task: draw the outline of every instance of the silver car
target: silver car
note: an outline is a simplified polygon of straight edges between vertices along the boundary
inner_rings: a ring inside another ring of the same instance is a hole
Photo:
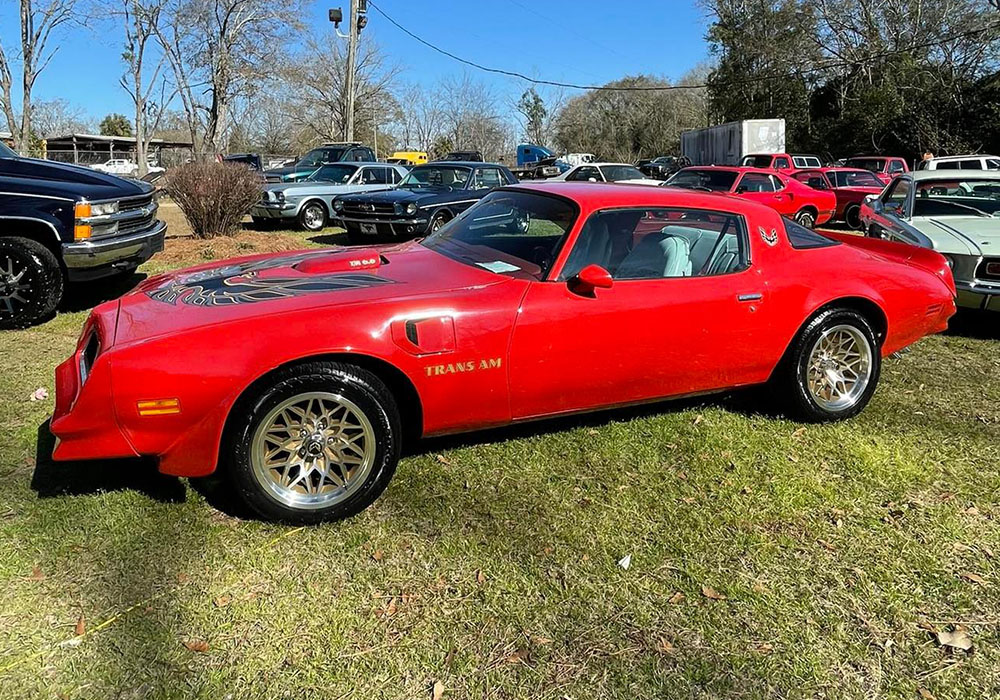
[[[408,170],[403,166],[385,163],[365,162],[340,162],[323,165],[305,179],[294,183],[277,183],[265,185],[261,200],[251,211],[252,220],[258,225],[271,221],[283,220],[290,222],[294,220],[306,231],[319,231],[325,227],[332,214],[332,199],[343,194],[392,189],[406,176]]]
[[[1000,311],[1000,172],[977,170],[922,170],[902,175],[894,179],[880,195],[870,195],[861,206],[861,220],[868,235],[907,243],[933,249],[943,254],[951,265],[958,292],[957,304],[962,307]]]

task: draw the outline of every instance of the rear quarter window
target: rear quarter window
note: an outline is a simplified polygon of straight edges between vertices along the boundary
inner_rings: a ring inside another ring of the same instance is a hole
[[[782,218],[786,235],[791,246],[796,249],[807,249],[827,247],[840,245],[839,241],[825,236],[813,230],[800,225],[789,219]]]

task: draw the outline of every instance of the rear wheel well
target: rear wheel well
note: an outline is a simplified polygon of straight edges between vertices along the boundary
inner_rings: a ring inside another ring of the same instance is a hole
[[[241,404],[256,397],[275,374],[295,366],[320,361],[338,362],[355,366],[368,371],[377,376],[384,383],[396,400],[402,425],[404,442],[419,439],[422,433],[423,420],[422,407],[418,392],[409,377],[395,366],[383,360],[369,356],[349,353],[330,353],[299,358],[276,367],[256,379],[242,391],[227,416],[224,434],[228,431],[233,419],[233,415]]]
[[[841,308],[852,310],[862,315],[871,326],[879,346],[884,342],[888,327],[887,318],[884,312],[878,304],[868,299],[861,297],[843,297],[827,302],[812,312],[798,330],[795,337],[808,325],[813,318],[830,309]]]

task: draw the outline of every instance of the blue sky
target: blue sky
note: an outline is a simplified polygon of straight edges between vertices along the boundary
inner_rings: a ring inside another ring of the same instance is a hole
[[[600,84],[627,74],[648,73],[676,79],[709,56],[703,38],[706,29],[703,13],[694,0],[619,0],[615,2],[588,0],[432,0],[376,0],[377,4],[404,27],[432,43],[476,62],[553,80]],[[129,99],[119,86],[121,41],[109,28],[90,24],[64,31],[53,43],[60,45],[57,54],[35,87],[36,100],[62,98],[96,120],[112,111],[131,113]],[[528,86],[520,81],[470,70],[409,38],[372,9],[366,33],[370,33],[393,59],[405,68],[401,80],[425,85],[465,72],[492,85],[503,95],[518,95]],[[0,39],[9,50],[18,40],[15,2],[0,1]],[[324,27],[328,8],[340,5],[347,11],[349,0],[312,1],[310,21]]]

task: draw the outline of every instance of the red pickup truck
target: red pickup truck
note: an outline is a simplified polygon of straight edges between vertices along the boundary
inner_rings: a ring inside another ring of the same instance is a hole
[[[811,168],[819,168],[822,164],[819,158],[815,155],[801,154],[777,153],[773,154],[750,154],[743,157],[740,166],[778,170],[795,170]]]
[[[887,184],[896,176],[910,171],[905,159],[898,157],[874,156],[857,156],[846,160],[843,167],[868,170],[875,174],[882,183]]]

